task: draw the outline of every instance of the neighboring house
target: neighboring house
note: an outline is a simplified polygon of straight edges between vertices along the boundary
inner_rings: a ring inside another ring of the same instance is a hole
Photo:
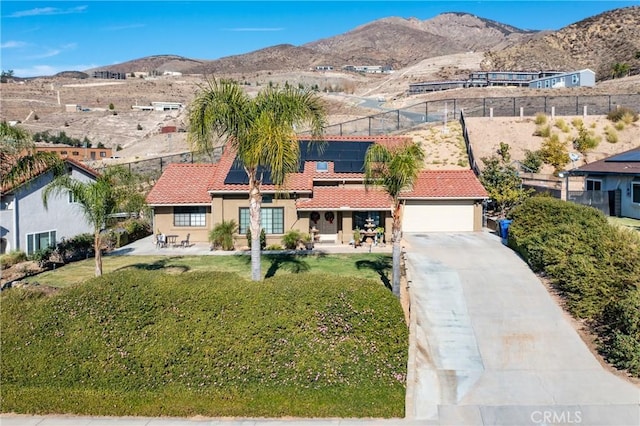
[[[372,219],[375,226],[384,228],[387,242],[391,235],[391,199],[382,189],[364,186],[363,168],[365,153],[372,143],[391,145],[404,141],[402,137],[386,137],[326,136],[324,149],[320,150],[306,140],[300,138],[300,170],[288,176],[281,194],[272,183],[267,170],[261,189],[263,195],[261,221],[269,244],[280,244],[283,234],[292,229],[313,233],[319,241],[347,244],[351,241],[355,227],[364,229],[368,219]],[[154,210],[154,231],[184,237],[189,234],[192,241],[206,242],[211,229],[223,220],[235,220],[239,225],[238,240],[245,241],[249,223],[249,209],[247,177],[241,165],[236,162],[234,153],[227,149],[217,164],[170,164],[147,197],[147,202]],[[463,231],[481,230],[482,225],[482,200],[489,196],[471,170],[454,171],[422,171],[413,189],[401,197],[406,204],[404,214],[404,232]]]
[[[92,161],[105,159],[112,157],[112,148],[92,148],[76,147],[68,145],[57,145],[53,146],[49,145],[44,146],[40,145],[36,145],[36,152],[53,152],[62,158],[69,158],[78,161]]]
[[[528,85],[531,88],[554,88],[577,87],[591,87],[595,86],[595,72],[589,69],[582,69],[584,70],[575,71],[543,77],[530,81]]]
[[[640,219],[640,147],[591,163],[582,166],[568,172],[572,176],[584,176],[584,191],[569,191],[567,199],[582,204],[591,205],[601,210],[607,215]]]
[[[53,179],[53,172],[46,170],[37,174],[27,181],[14,187],[5,187],[1,189],[0,206],[0,254],[15,250],[21,250],[29,255],[38,250],[49,246],[53,246],[63,238],[71,238],[80,234],[93,232],[93,228],[85,220],[79,205],[75,204],[69,197],[53,196],[49,199],[48,209],[43,208],[42,193],[44,189]],[[75,179],[86,182],[96,179],[98,173],[79,162],[66,158],[65,163],[66,171]]]

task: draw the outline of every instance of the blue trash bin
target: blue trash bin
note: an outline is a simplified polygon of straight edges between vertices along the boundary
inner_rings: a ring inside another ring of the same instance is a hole
[[[501,238],[506,242],[508,239],[508,233],[509,225],[511,224],[512,220],[507,219],[503,219],[498,222],[499,224],[499,233]]]

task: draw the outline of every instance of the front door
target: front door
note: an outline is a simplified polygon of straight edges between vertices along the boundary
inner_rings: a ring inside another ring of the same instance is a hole
[[[320,217],[316,225],[316,226],[319,231],[319,241],[336,241],[337,235],[337,213],[332,211],[327,211],[325,212],[320,212]]]

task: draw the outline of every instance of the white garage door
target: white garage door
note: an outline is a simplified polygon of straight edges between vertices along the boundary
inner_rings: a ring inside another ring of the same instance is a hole
[[[474,207],[472,202],[464,201],[443,201],[439,202],[427,201],[407,201],[405,205],[403,220],[403,232],[464,232],[473,231],[474,227]]]

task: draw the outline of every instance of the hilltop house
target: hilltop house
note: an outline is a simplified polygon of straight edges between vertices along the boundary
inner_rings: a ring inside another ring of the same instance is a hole
[[[392,145],[403,142],[404,138],[379,136],[373,137],[324,137],[327,142],[322,150],[304,138],[300,139],[300,170],[288,176],[283,190],[279,191],[271,182],[268,170],[264,170],[264,181],[261,187],[263,197],[261,215],[261,223],[266,232],[268,244],[280,244],[284,233],[292,229],[314,234],[316,241],[349,244],[355,228],[365,229],[367,220],[384,229],[385,238],[389,241],[391,234],[391,200],[383,190],[364,186],[363,168],[365,153],[370,145],[376,143]],[[234,220],[240,225],[236,239],[244,241],[249,225],[248,179],[242,166],[235,161],[235,154],[227,148],[217,164],[170,164],[146,198],[153,211],[154,230],[183,237],[189,234],[192,241],[207,242],[210,229],[223,220]],[[452,171],[422,171],[414,188],[404,193],[404,232],[467,231],[481,230],[482,225],[482,200],[487,198],[487,193],[471,170]]]
[[[568,197],[570,201],[592,206],[601,210],[607,215],[640,219],[640,147],[584,165],[565,173],[572,176],[584,176],[583,191],[568,191]]]
[[[54,245],[63,238],[70,238],[83,233],[93,232],[91,225],[86,222],[79,206],[69,197],[52,196],[49,200],[48,209],[44,208],[42,201],[42,193],[45,187],[53,180],[54,176],[52,170],[43,170],[30,177],[27,181],[15,186],[9,186],[1,188],[0,205],[0,254],[19,249],[29,255],[38,250]],[[98,173],[77,161],[66,157],[65,162],[66,171],[75,179],[86,182],[96,179]]]

